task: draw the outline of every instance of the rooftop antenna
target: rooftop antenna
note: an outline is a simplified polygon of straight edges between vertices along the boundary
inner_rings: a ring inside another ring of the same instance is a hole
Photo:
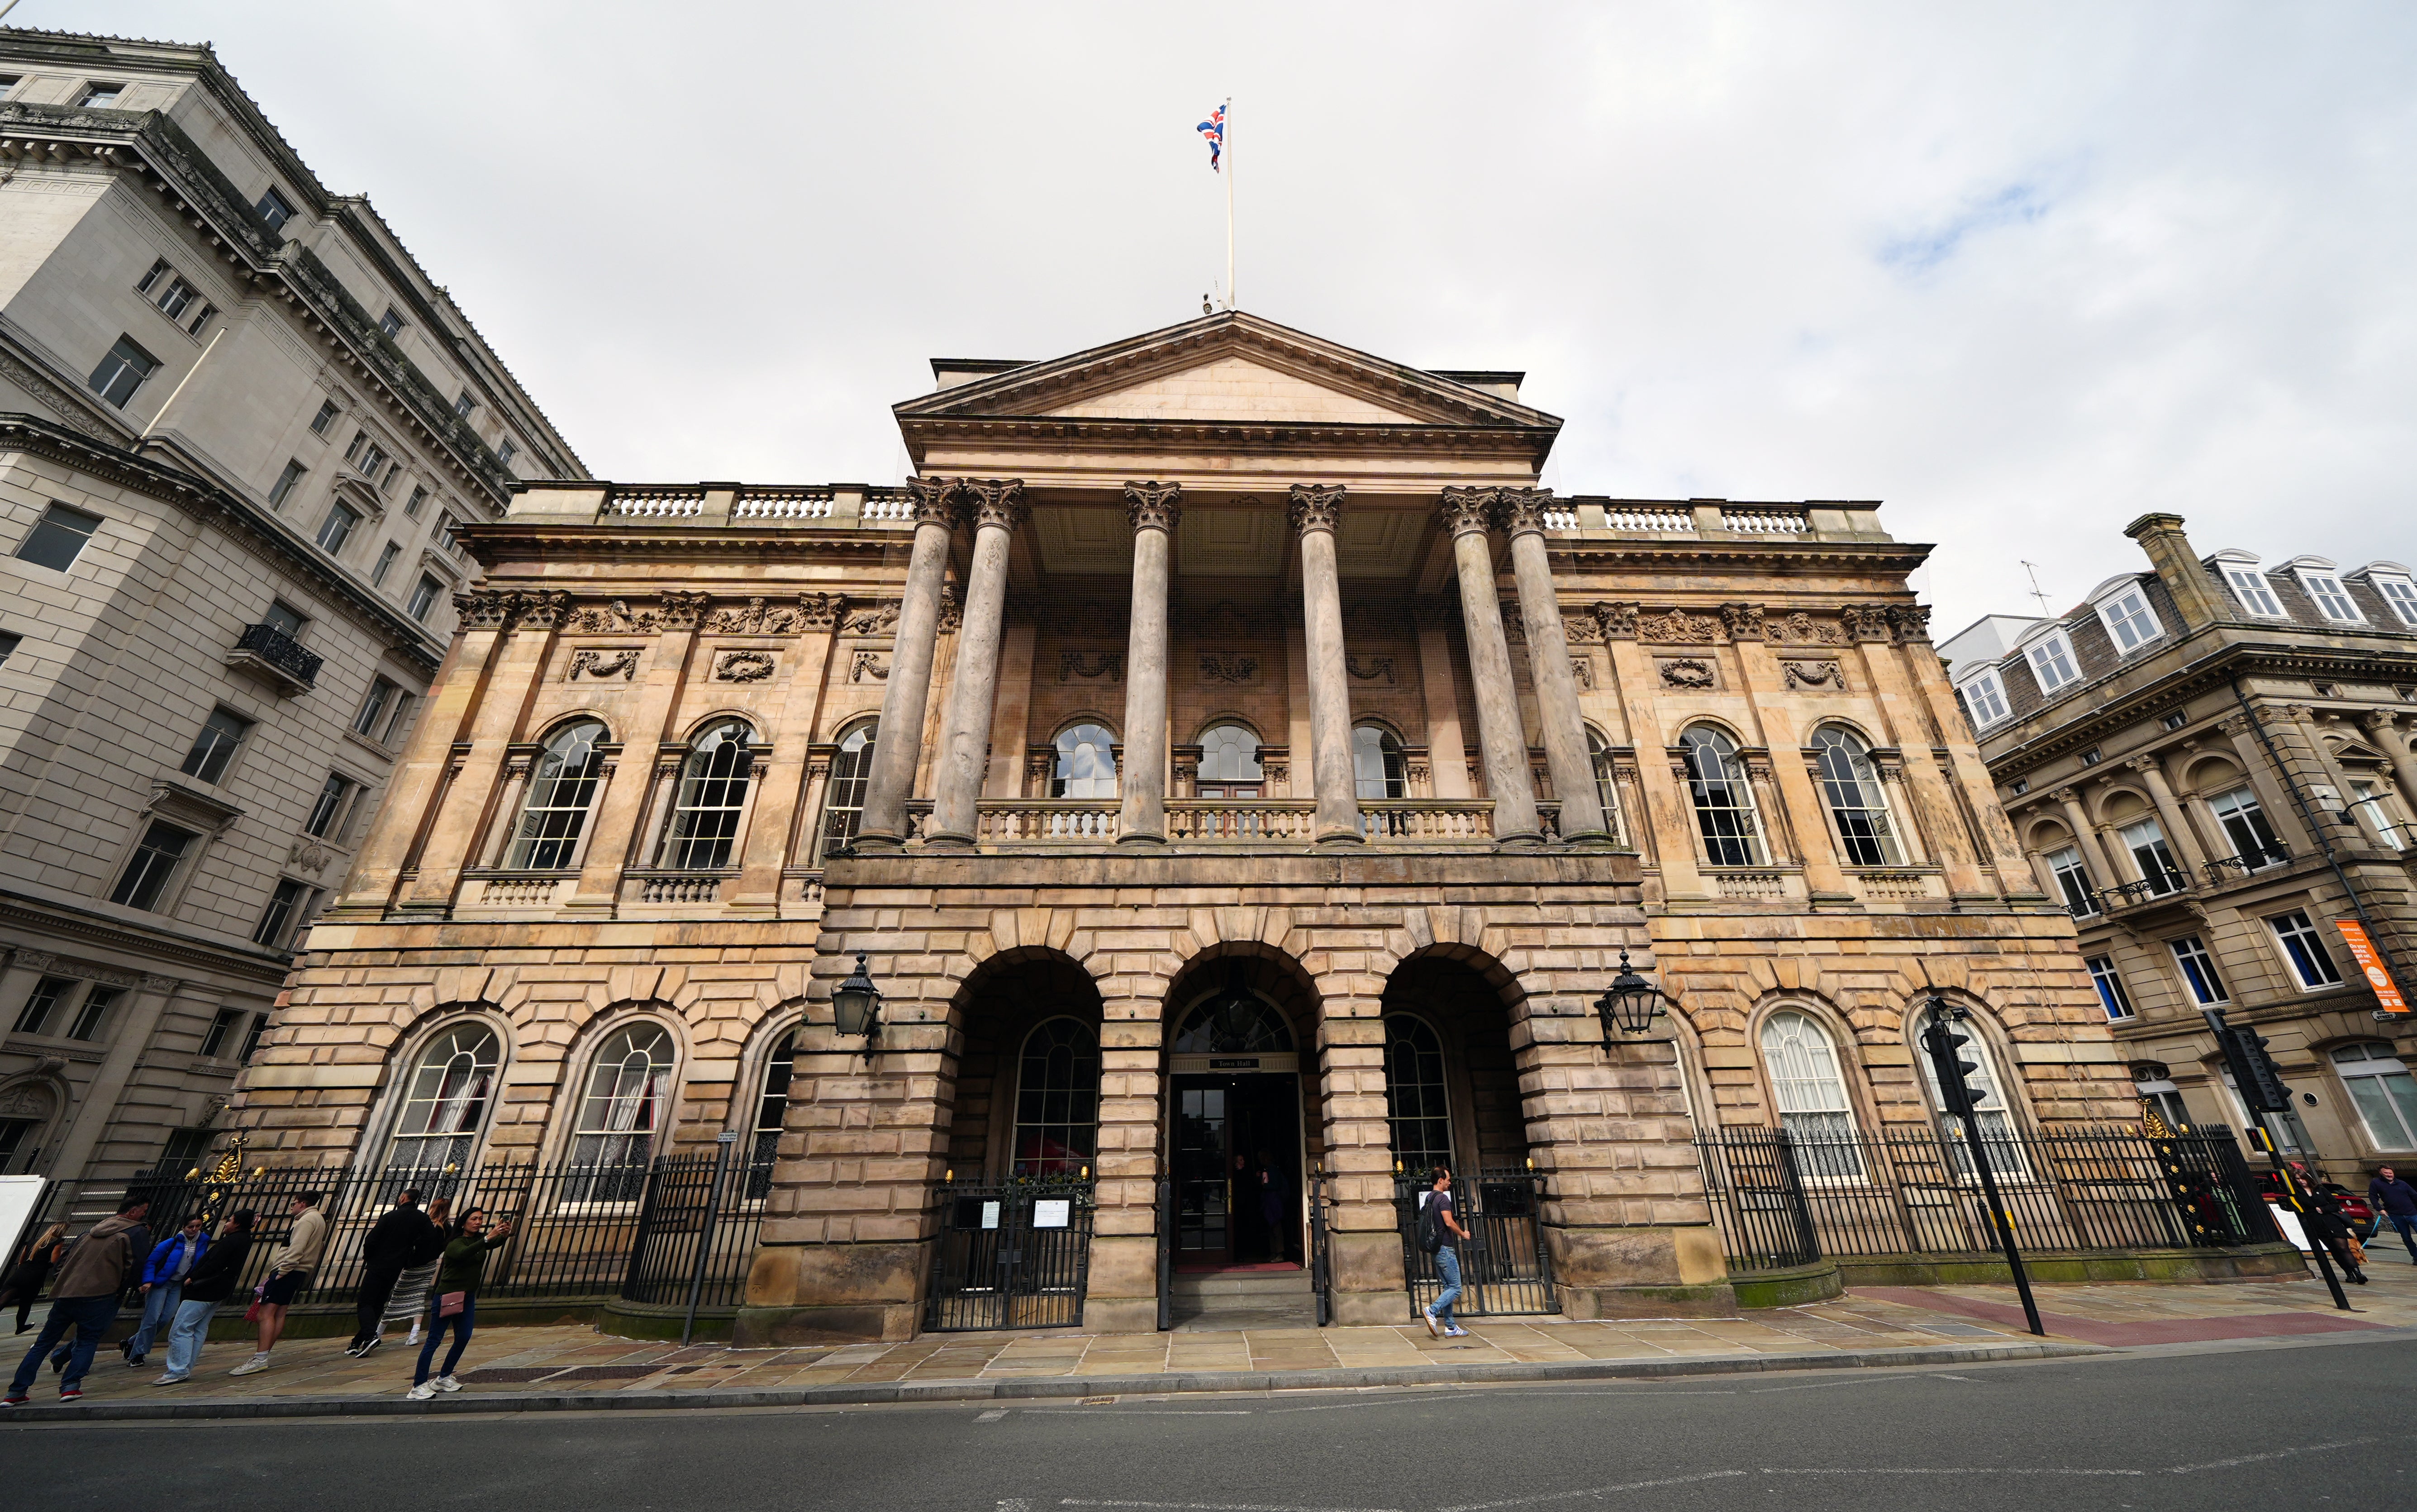
[[[2036,575],[2036,564],[2024,559],[2020,564],[2025,567],[2032,585],[2030,595],[2039,604],[2042,617],[2049,617],[2048,600],[2046,595],[2041,590]]]

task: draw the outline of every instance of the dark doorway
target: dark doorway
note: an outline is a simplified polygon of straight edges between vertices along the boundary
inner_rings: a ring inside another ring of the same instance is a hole
[[[1300,1264],[1302,1259],[1300,1111],[1299,1078],[1294,1074],[1179,1075],[1175,1078],[1176,1267],[1192,1271],[1269,1264]]]

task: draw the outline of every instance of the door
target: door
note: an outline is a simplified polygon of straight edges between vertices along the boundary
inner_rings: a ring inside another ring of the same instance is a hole
[[[1176,1080],[1175,1153],[1177,1265],[1180,1267],[1224,1266],[1233,1262],[1230,1078],[1182,1077]]]
[[[1300,1122],[1299,1081],[1293,1074],[1269,1073],[1239,1076],[1182,1075],[1175,1078],[1174,1169],[1176,1187],[1176,1266],[1194,1270],[1243,1264],[1301,1263],[1306,1254],[1300,1189]]]

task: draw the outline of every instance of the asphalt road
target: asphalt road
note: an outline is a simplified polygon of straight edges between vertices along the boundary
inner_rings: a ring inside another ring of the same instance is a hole
[[[1510,1512],[1513,1508],[1797,1509],[2304,1508],[2322,1502],[2417,1507],[2409,1411],[2417,1399],[2417,1341],[2391,1341],[2092,1358],[1938,1370],[1809,1372],[1595,1385],[1124,1399],[1110,1405],[949,1406],[144,1425],[0,1425],[0,1503],[11,1512],[78,1508],[265,1512],[594,1512],[598,1509],[991,1512],[1128,1508],[1137,1512]]]

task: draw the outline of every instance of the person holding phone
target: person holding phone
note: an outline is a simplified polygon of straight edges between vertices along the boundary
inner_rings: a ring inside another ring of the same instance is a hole
[[[432,1318],[408,1396],[413,1400],[428,1400],[438,1392],[462,1390],[454,1372],[474,1330],[476,1297],[488,1254],[507,1242],[513,1229],[508,1217],[491,1234],[485,1233],[485,1210],[474,1206],[463,1214],[458,1230],[444,1249],[432,1296]],[[449,1326],[455,1336],[440,1374],[431,1378],[431,1366],[438,1345]]]

